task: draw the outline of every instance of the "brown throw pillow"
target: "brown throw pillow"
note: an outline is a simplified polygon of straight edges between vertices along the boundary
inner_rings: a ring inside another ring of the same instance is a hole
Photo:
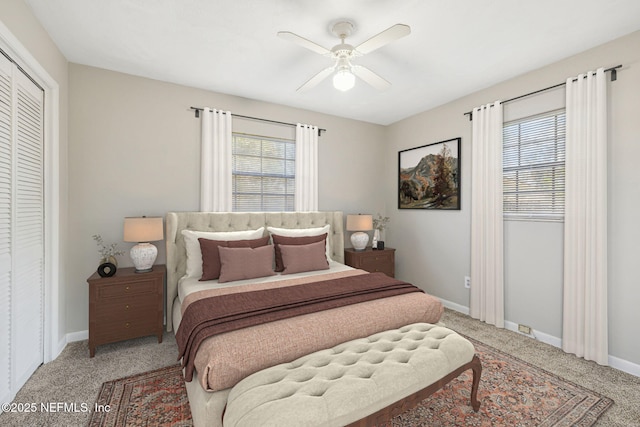
[[[219,279],[219,283],[270,276],[275,275],[272,268],[273,264],[273,247],[270,245],[256,248],[231,248],[220,246],[219,251],[221,267]]]
[[[282,274],[290,274],[302,272],[329,269],[329,264],[327,260],[325,242],[320,240],[320,242],[312,243],[305,245],[279,245],[284,265],[284,269]]]
[[[203,262],[202,268],[203,274],[199,281],[216,280],[220,275],[220,268],[219,247],[234,247],[232,248],[244,247],[255,248],[268,245],[269,243],[269,235],[261,238],[255,239],[231,241],[223,241],[211,240],[203,238],[198,239],[200,244]]]
[[[326,243],[327,233],[316,236],[312,236],[290,237],[272,234],[273,243],[275,248],[275,272],[281,272],[284,270],[284,266],[281,252],[279,246],[282,245],[304,245],[321,241]]]

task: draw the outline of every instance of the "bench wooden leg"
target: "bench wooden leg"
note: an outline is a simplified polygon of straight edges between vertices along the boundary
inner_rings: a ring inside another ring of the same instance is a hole
[[[475,354],[471,362],[470,362],[473,373],[473,378],[471,394],[471,405],[474,411],[478,413],[480,406],[480,402],[477,398],[477,394],[481,375],[482,370],[482,366],[480,360]]]
[[[472,360],[429,386],[362,419],[348,425],[347,427],[366,427],[375,426],[388,420],[416,406],[425,399],[443,387],[461,374],[469,369],[473,370],[473,377],[471,393],[471,405],[474,411],[478,413],[480,406],[480,402],[477,398],[477,394],[482,370],[481,362],[477,355],[474,355]]]

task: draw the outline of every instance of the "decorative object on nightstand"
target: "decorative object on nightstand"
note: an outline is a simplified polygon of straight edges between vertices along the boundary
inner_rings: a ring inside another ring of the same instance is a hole
[[[370,272],[382,272],[393,278],[395,274],[395,249],[391,248],[386,248],[374,250],[368,248],[363,251],[357,251],[351,248],[345,248],[344,252],[345,264],[355,268],[361,269]]]
[[[96,348],[99,345],[150,335],[156,335],[159,343],[162,343],[163,331],[164,305],[164,288],[166,272],[166,265],[156,265],[151,273],[143,274],[136,274],[134,267],[120,268],[112,277],[100,277],[96,272],[87,280],[89,287],[89,345],[90,357],[94,357]]]
[[[347,215],[346,226],[346,230],[353,232],[350,239],[355,250],[361,251],[365,249],[369,240],[369,235],[365,232],[373,229],[373,222],[372,215],[360,214],[355,215]]]
[[[377,249],[384,249],[384,242],[381,238],[382,233],[386,227],[387,223],[390,221],[390,217],[382,217],[378,212],[378,218],[373,218],[373,222],[374,234],[372,244],[372,249],[376,250]]]
[[[163,217],[144,217],[126,217],[124,220],[124,242],[134,242],[139,243],[131,249],[130,254],[131,258],[136,269],[136,273],[144,273],[152,271],[152,268],[157,256],[157,248],[149,242],[163,240]]]
[[[100,248],[98,252],[100,253],[101,257],[100,264],[97,271],[101,277],[109,277],[115,274],[117,269],[117,261],[116,256],[125,254],[124,251],[116,249],[118,243],[113,243],[109,245],[105,245],[101,235],[93,235],[92,237]]]

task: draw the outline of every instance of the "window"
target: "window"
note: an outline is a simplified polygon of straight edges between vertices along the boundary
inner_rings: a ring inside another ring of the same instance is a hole
[[[232,192],[233,210],[249,212],[264,211],[294,211],[295,179],[295,141],[242,134],[233,134],[233,148],[232,167],[233,171]]]
[[[506,123],[503,130],[503,182],[504,202],[503,209],[505,219],[517,219],[562,221],[564,216],[565,174],[565,111],[561,110]]]

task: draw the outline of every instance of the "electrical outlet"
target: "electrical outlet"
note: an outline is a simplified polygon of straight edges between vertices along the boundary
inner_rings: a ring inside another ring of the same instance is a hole
[[[464,281],[464,287],[468,289],[470,288],[471,282],[471,278],[469,276],[465,276]]]
[[[518,325],[518,331],[525,334],[530,335],[531,333],[531,327],[525,325],[519,324]]]

